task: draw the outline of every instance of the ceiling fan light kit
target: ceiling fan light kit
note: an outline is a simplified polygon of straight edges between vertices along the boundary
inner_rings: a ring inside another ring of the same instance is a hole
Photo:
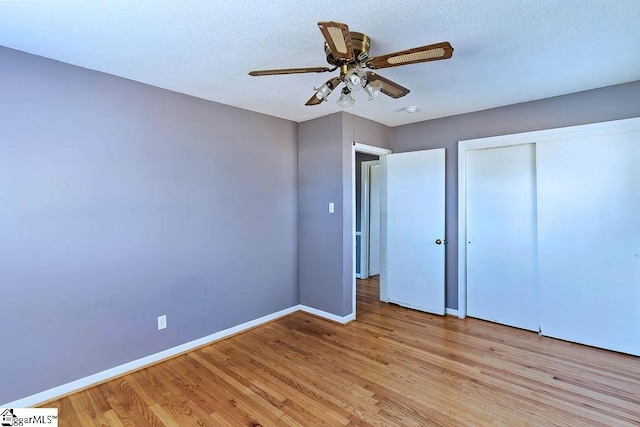
[[[313,88],[316,92],[306,104],[308,106],[317,105],[323,102],[340,83],[344,83],[344,87],[336,104],[344,108],[353,105],[355,101],[351,93],[362,88],[368,95],[370,101],[382,93],[395,99],[405,96],[410,90],[367,69],[378,69],[451,58],[453,50],[449,42],[444,42],[405,50],[373,58],[369,57],[370,39],[366,34],[350,31],[347,24],[331,21],[318,22],[318,26],[325,40],[324,47],[327,61],[334,68],[322,67],[298,68],[250,71],[249,76],[257,76],[310,73],[332,72],[340,68],[340,75],[329,80],[317,88]]]

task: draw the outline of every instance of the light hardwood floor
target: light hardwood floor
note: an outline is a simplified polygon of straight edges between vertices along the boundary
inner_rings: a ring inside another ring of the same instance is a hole
[[[378,302],[378,282],[376,278],[358,282],[358,319],[345,327],[307,314],[298,313],[148,368],[44,405],[59,408],[60,425],[257,426],[375,425],[380,426],[468,425],[476,426],[491,425],[519,426],[532,425],[640,425],[640,358],[606,351],[538,336],[534,333],[473,319],[435,316]]]

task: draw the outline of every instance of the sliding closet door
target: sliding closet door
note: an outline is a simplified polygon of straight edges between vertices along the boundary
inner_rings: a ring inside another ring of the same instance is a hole
[[[609,135],[540,143],[537,148],[538,227],[539,277],[542,334],[554,337],[633,354],[640,355],[640,132],[629,132]]]
[[[527,144],[515,146],[470,151],[466,153],[467,197],[467,315],[521,328],[538,331],[539,326],[537,309],[536,266],[535,144]]]

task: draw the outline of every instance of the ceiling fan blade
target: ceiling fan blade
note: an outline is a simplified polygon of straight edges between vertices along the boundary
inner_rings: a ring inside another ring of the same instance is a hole
[[[326,98],[341,82],[340,77],[335,77],[330,79],[322,86],[318,89],[316,93],[309,99],[305,105],[309,106],[318,105],[322,103]],[[322,93],[322,97],[318,97],[318,93]],[[323,87],[326,86],[326,88]]]
[[[342,23],[330,21],[317,22],[331,52],[335,58],[340,60],[349,61],[353,59],[354,55],[352,43],[349,29],[347,25]]]
[[[317,105],[321,104],[324,100],[317,97],[315,93],[305,104],[306,106],[310,106]]]
[[[410,90],[404,87],[373,72],[367,72],[367,81],[374,84],[379,85],[382,93],[395,99],[402,97],[408,94]]]
[[[291,74],[310,73],[315,73],[330,72],[335,70],[336,68],[332,69],[327,67],[309,67],[307,68],[298,68],[282,69],[262,70],[250,71],[248,74],[251,76],[256,76],[279,75]]]
[[[449,42],[444,42],[435,44],[409,49],[373,58],[366,62],[366,66],[371,69],[376,69],[385,68],[429,61],[441,60],[451,58],[454,49],[452,47]]]

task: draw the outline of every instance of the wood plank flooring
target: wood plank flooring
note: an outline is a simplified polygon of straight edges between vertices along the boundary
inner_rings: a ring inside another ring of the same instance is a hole
[[[359,426],[502,425],[507,426],[640,425],[640,358],[541,337],[534,333],[477,320],[435,316],[379,302],[377,278],[357,282],[357,320],[345,326],[326,321],[307,314],[298,313],[148,368],[44,405],[59,408],[60,426],[321,426]]]

